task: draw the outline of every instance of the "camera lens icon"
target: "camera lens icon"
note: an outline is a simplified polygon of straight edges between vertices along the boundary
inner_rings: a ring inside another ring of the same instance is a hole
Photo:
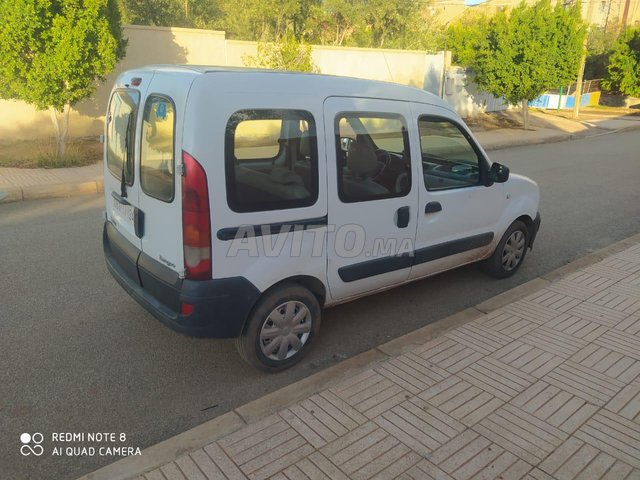
[[[38,456],[42,455],[44,453],[44,449],[41,444],[44,439],[43,435],[37,432],[32,434],[26,433],[22,433],[20,436],[20,440],[22,444],[20,450],[22,455],[25,456],[33,455]]]

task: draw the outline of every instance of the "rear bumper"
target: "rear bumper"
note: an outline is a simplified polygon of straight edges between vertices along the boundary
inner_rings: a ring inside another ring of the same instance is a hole
[[[235,277],[202,281],[193,281],[180,279],[177,274],[162,264],[141,252],[116,230],[111,223],[106,221],[103,230],[103,246],[107,268],[122,288],[142,306],[163,323],[176,331],[195,337],[228,338],[239,336],[250,312],[260,295],[259,291],[253,284],[243,277]],[[183,303],[191,304],[194,308],[191,314],[183,315],[180,308]]]
[[[530,233],[529,248],[533,248],[533,245],[538,232],[540,227],[541,221],[540,213],[538,212],[533,222],[533,228],[531,232]]]

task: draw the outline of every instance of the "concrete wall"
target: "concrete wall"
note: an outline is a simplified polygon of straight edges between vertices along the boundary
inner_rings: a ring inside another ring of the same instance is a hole
[[[124,26],[124,34],[128,39],[127,55],[117,66],[115,72],[108,76],[105,82],[99,85],[93,97],[76,105],[71,112],[69,136],[88,136],[102,133],[104,115],[110,90],[117,75],[125,70],[151,64],[197,64],[231,66],[244,66],[243,57],[256,54],[256,42],[225,40],[225,32],[193,29],[135,26]],[[442,72],[444,67],[444,54],[427,55],[423,52],[376,49],[367,49],[314,46],[312,51],[313,61],[322,73],[350,76],[394,82],[422,88],[437,94],[441,91]],[[16,139],[29,139],[53,136],[53,130],[49,112],[40,112],[26,103],[15,101],[0,100],[0,141]]]
[[[443,64],[443,54],[429,55],[419,51],[406,51],[323,46],[314,46],[312,52],[312,60],[321,73],[347,76],[385,81],[403,84],[426,89],[438,95],[440,86]]]
[[[470,76],[464,67],[449,67],[445,75],[444,90],[443,98],[463,117],[472,117],[484,112],[499,111],[509,109],[509,104],[502,98],[497,98],[490,94],[479,90],[475,84],[470,80]]]

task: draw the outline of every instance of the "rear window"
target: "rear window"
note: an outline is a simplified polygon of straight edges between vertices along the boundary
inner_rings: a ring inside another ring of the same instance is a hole
[[[133,154],[136,117],[140,96],[139,92],[132,90],[116,90],[112,96],[106,121],[107,139],[107,164],[109,170],[119,181],[124,170],[126,183],[132,186],[134,177],[133,160]]]
[[[159,200],[170,203],[174,197],[174,176],[175,108],[173,103],[168,97],[156,95],[149,95],[145,105],[142,124],[141,151],[141,186],[144,193]]]
[[[228,204],[232,210],[239,212],[248,212],[305,207],[315,204],[318,194],[318,166],[316,128],[313,116],[308,112],[300,110],[268,109],[242,110],[233,114],[227,123],[225,139],[225,160]]]

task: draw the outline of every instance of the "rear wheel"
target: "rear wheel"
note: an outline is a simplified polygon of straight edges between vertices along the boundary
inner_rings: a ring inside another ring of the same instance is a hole
[[[236,346],[242,358],[250,364],[259,369],[269,371],[277,371],[285,369],[298,362],[305,355],[314,336],[318,333],[320,326],[320,307],[317,298],[306,288],[293,284],[278,286],[265,294],[258,302],[252,311],[242,334],[236,341]]]
[[[529,231],[526,225],[520,221],[515,221],[507,230],[496,248],[492,256],[481,264],[481,268],[488,274],[497,278],[506,278],[512,276],[520,267],[525,257],[529,242]]]

